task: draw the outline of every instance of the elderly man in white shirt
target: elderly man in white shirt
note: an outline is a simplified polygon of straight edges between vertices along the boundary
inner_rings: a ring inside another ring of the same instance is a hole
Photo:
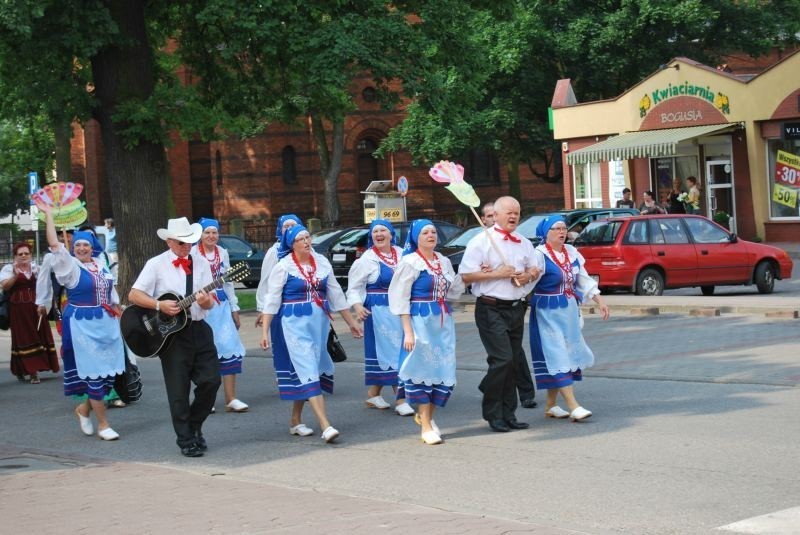
[[[197,300],[187,309],[192,318],[182,330],[172,335],[172,339],[159,354],[162,366],[173,425],[182,455],[189,457],[201,457],[208,447],[202,432],[202,425],[213,408],[217,392],[221,384],[219,362],[211,328],[203,319],[215,303],[210,294],[202,289],[212,283],[211,269],[206,259],[199,255],[193,257],[189,255],[192,244],[198,241],[202,234],[202,227],[196,223],[192,224],[184,217],[169,220],[167,228],[158,230],[158,237],[165,240],[169,250],[149,260],[135,282],[129,294],[130,302],[141,307],[156,310],[169,316],[175,316],[183,310],[174,299],[158,300],[159,296],[169,292],[179,296],[193,293]],[[190,381],[196,384],[194,402],[189,403]]]
[[[512,197],[501,197],[494,203],[495,224],[476,236],[467,244],[459,270],[464,282],[472,284],[472,292],[476,297],[475,319],[482,342],[487,352],[488,371],[479,387],[483,394],[482,415],[494,432],[507,432],[513,429],[526,429],[529,425],[516,419],[516,370],[522,365],[527,366],[523,349],[524,323],[527,306],[526,298],[538,273],[534,259],[534,248],[530,241],[515,231],[520,219],[520,204]]]

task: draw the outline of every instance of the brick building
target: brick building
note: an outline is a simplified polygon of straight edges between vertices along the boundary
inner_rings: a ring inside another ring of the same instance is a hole
[[[175,213],[195,220],[202,216],[212,216],[220,220],[224,230],[243,235],[252,242],[264,246],[273,239],[274,222],[281,213],[293,212],[305,219],[323,216],[324,187],[310,121],[299,127],[272,124],[261,135],[245,140],[232,139],[220,142],[186,141],[174,138],[174,145],[167,150],[172,182],[172,197]],[[377,159],[371,155],[393,126],[402,120],[402,111],[381,111],[370,77],[353,81],[353,92],[359,109],[346,117],[343,163],[339,181],[340,223],[344,225],[363,223],[361,193],[372,180],[394,180],[403,175],[408,178],[410,190],[407,200],[408,218],[429,217],[472,225],[475,221],[449,192],[428,177],[427,167],[414,166],[407,152],[394,153],[384,159]],[[85,128],[75,125],[72,143],[72,179],[86,184],[88,210],[91,221],[100,221],[112,213],[109,189],[106,184],[99,125],[94,121],[87,121]],[[507,169],[488,151],[471,151],[468,161],[463,161],[467,175],[482,200],[489,201],[509,191]],[[544,211],[563,207],[563,190],[559,179],[548,181],[535,176],[524,163],[520,169],[523,212]]]

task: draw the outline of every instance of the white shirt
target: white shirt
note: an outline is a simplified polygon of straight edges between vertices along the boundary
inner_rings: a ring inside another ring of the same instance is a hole
[[[57,250],[52,252],[52,270],[55,274],[57,281],[67,289],[73,289],[80,283],[81,270],[88,270],[87,266],[68,252],[64,245],[60,243]],[[120,299],[115,287],[113,275],[110,270],[106,267],[105,262],[98,257],[93,257],[92,260],[97,269],[98,274],[103,276],[111,281],[111,304],[115,305],[120,303]]]
[[[283,289],[289,275],[302,279],[304,278],[293,261],[291,255],[287,255],[277,263],[271,271],[268,281],[266,295],[260,312],[273,315],[277,314],[282,303]],[[332,267],[327,258],[316,253],[312,252],[316,265],[316,276],[320,281],[327,279],[327,299],[331,311],[341,311],[349,308],[345,295],[333,273]],[[310,265],[304,265],[304,269],[308,269]]]
[[[38,306],[45,306],[49,312],[52,305],[53,291],[52,281],[50,276],[53,270],[54,254],[48,251],[43,258],[37,279],[36,288],[36,297],[35,304]]]
[[[436,275],[428,266],[424,259],[415,253],[403,256],[399,263],[391,282],[388,293],[390,313],[397,315],[410,314],[412,286],[423,270],[434,276]],[[447,300],[456,299],[464,292],[464,285],[460,275],[456,275],[448,258],[436,253],[434,253],[440,264],[443,276],[450,284],[446,297]]]
[[[373,249],[368,249],[361,257],[354,261],[349,271],[348,278],[348,289],[346,293],[348,303],[351,307],[356,304],[363,304],[366,299],[367,293],[366,286],[375,282],[379,277],[381,268],[380,267],[381,262],[378,256]],[[402,248],[393,245],[392,248],[395,252],[398,263],[402,257]]]
[[[139,276],[132,287],[143,292],[152,297],[157,298],[165,293],[172,293],[182,297],[186,292],[186,276],[180,266],[174,266],[173,261],[178,258],[170,249],[163,253],[148,260]],[[202,255],[192,255],[193,265],[193,293],[197,292],[204,287],[210,285],[213,280],[210,266]],[[204,319],[208,312],[195,302],[189,308],[192,319],[196,321]]]
[[[227,281],[223,283],[223,289],[231,306],[231,312],[238,312],[240,309],[238,305],[238,298],[236,295],[233,282]],[[222,247],[217,246],[217,250],[219,253],[222,266],[222,275],[231,268],[228,251]],[[199,251],[198,244],[193,245],[190,253],[193,259],[204,256]],[[208,262],[210,268],[211,259],[215,258],[213,252],[205,257]]]
[[[504,256],[508,264],[514,267],[515,271],[521,272],[537,265],[534,256],[534,247],[528,239],[515,231],[510,234],[521,241],[518,243],[504,239],[504,233],[498,232],[491,228],[473,237],[467,245],[459,269],[460,274],[480,273],[482,265],[487,265],[492,269],[496,269],[503,265],[503,261],[497,253],[489,240],[487,233],[491,233],[491,239]],[[516,300],[524,298],[532,289],[532,283],[519,287],[514,285],[509,278],[478,281],[472,283],[472,292],[476,297],[487,296],[505,300]]]
[[[601,293],[597,283],[588,273],[585,268],[585,259],[574,246],[564,243],[564,247],[571,261],[577,259],[578,263],[578,268],[573,267],[572,271],[575,275],[575,289],[583,295],[583,302],[587,302],[597,295]],[[536,247],[535,252],[535,258],[536,266],[541,270],[539,277],[533,281],[533,285],[539,280],[544,273],[545,267],[545,257],[549,255],[546,246],[543,244]],[[565,258],[563,252],[553,251],[558,262],[564,262]]]
[[[256,306],[259,311],[263,309],[265,299],[266,299],[268,285],[268,281],[270,274],[279,260],[277,254],[278,249],[280,244],[277,242],[270,247],[262,262],[260,281],[256,293]]]

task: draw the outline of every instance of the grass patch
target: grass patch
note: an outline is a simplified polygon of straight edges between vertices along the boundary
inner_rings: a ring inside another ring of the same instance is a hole
[[[252,311],[256,309],[256,295],[254,291],[236,291],[239,306],[242,311]]]

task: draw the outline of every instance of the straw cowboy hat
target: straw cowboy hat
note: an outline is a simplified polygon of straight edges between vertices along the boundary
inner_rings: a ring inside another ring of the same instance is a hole
[[[190,224],[186,217],[174,219],[169,219],[168,224],[166,229],[157,229],[157,236],[163,240],[171,239],[186,243],[196,243],[201,238],[203,230],[202,226],[197,223]]]

